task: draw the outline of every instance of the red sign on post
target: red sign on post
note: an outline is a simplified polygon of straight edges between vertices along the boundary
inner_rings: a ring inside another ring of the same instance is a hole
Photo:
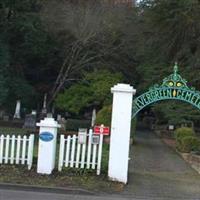
[[[99,126],[95,126],[94,129],[94,134],[98,135],[101,134],[105,135],[109,135],[110,131],[109,127],[106,127],[103,125]]]

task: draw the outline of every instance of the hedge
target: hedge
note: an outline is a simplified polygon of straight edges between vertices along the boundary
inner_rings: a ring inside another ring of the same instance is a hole
[[[192,151],[200,151],[200,140],[195,134],[192,128],[185,127],[181,127],[183,128],[180,128],[175,131],[176,147],[179,151],[183,152],[188,153]]]
[[[178,143],[177,147],[179,151],[186,153],[188,153],[192,151],[199,151],[200,149],[200,140],[195,136],[186,136],[184,137],[183,137],[181,141]]]
[[[180,128],[179,128],[175,130],[175,139],[178,141],[187,136],[195,136],[195,134],[192,128],[184,127]]]

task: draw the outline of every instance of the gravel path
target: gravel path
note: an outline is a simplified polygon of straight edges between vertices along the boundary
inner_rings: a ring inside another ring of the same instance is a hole
[[[161,200],[170,199],[185,199],[200,200],[200,175],[189,166],[175,151],[171,149],[167,146],[158,138],[152,133],[147,131],[138,131],[136,135],[136,141],[135,145],[131,148],[130,155],[131,159],[129,169],[129,183],[126,187],[123,195],[127,197],[134,197],[144,199],[163,199]]]

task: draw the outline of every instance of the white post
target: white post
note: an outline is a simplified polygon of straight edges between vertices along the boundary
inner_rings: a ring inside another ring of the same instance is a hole
[[[61,135],[60,137],[60,141],[59,156],[58,167],[58,171],[61,171],[64,163],[64,154],[65,140],[64,135]]]
[[[103,140],[103,136],[104,136],[101,132],[100,137],[100,138],[98,150],[98,154],[97,169],[97,175],[100,175],[101,171],[101,166],[102,154]]]
[[[110,180],[121,182],[127,184],[128,168],[129,153],[130,131],[131,124],[132,106],[132,98],[136,91],[133,87],[128,84],[118,84],[111,88],[111,92],[113,93],[113,98],[112,117],[111,132],[110,145],[109,160],[109,164],[108,175]]]
[[[33,158],[34,143],[34,134],[32,134],[29,136],[28,149],[28,156],[27,161],[28,169],[30,170],[32,166]]]
[[[87,166],[86,164],[87,167],[85,168],[90,169],[91,164],[90,166],[91,162],[91,155],[92,141],[93,130],[91,129],[90,128],[89,133],[88,145],[87,150]]]
[[[46,174],[51,174],[55,166],[55,157],[56,151],[57,133],[57,129],[60,128],[60,125],[58,125],[57,121],[56,121],[52,118],[44,118],[46,119],[39,121],[41,122],[36,125],[40,127],[39,136],[39,143],[38,158],[37,169],[37,173]]]
[[[14,117],[16,119],[20,119],[20,112],[21,106],[21,102],[22,101],[18,100],[17,99],[16,106]]]

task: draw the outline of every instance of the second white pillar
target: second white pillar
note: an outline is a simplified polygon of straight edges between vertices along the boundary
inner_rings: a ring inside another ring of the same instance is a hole
[[[118,84],[111,88],[111,92],[113,93],[113,102],[112,113],[111,132],[110,145],[109,160],[109,164],[108,175],[110,180],[121,182],[127,184],[128,170],[129,151],[130,135],[131,122],[132,110],[132,100],[133,96],[136,92],[136,90],[131,86],[127,84]]]

